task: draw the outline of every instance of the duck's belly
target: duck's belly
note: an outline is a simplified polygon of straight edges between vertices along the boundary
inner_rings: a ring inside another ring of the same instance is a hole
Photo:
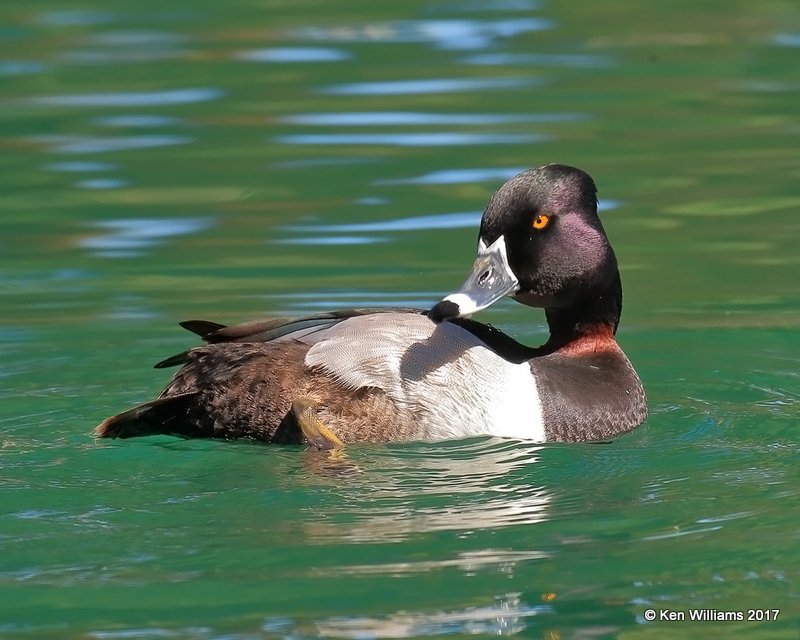
[[[423,315],[399,313],[359,316],[339,323],[309,349],[305,358],[305,365],[323,371],[348,391],[371,388],[381,390],[403,416],[403,422],[413,424],[413,438],[434,440],[482,435],[490,435],[540,441],[545,439],[541,405],[535,380],[528,363],[514,364],[500,357],[469,331],[450,322],[435,324]],[[394,420],[387,419],[387,428],[391,429]],[[385,440],[393,440],[392,434],[387,432]]]

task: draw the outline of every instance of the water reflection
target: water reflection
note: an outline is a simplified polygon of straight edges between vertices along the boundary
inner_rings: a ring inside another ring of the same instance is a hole
[[[96,10],[64,10],[46,12],[40,15],[37,21],[41,24],[45,25],[62,27],[79,26],[90,26],[110,23],[116,21],[113,13]]]
[[[380,158],[363,156],[359,157],[343,157],[339,156],[333,157],[316,157],[312,156],[298,160],[291,160],[273,163],[272,167],[288,169],[295,168],[338,166],[356,165],[370,163],[380,162]]]
[[[478,635],[511,636],[530,628],[530,618],[554,613],[553,606],[545,604],[533,605],[525,602],[519,592],[508,592],[493,597],[481,597],[478,601],[483,603],[467,607],[435,611],[395,611],[381,616],[331,616],[316,620],[312,611],[308,619],[272,615],[261,623],[260,632],[265,635],[254,635],[252,631],[232,632],[211,626],[169,627],[149,626],[89,631],[86,636],[97,640],[129,640],[137,638],[193,638],[201,640],[225,637],[234,640],[251,640],[255,637],[297,639],[325,637],[364,640],[372,638],[407,638],[446,635]]]
[[[81,173],[86,172],[98,172],[115,170],[119,168],[119,165],[105,162],[79,161],[65,161],[63,162],[56,162],[45,165],[44,169],[52,171]]]
[[[179,57],[186,54],[182,49],[168,48],[140,47],[136,46],[128,49],[91,49],[77,50],[64,53],[59,56],[60,60],[72,63],[90,65],[127,64],[134,64]]]
[[[174,126],[180,124],[181,120],[177,118],[157,115],[138,115],[133,114],[129,115],[105,116],[92,119],[92,123],[101,126],[125,128],[153,128],[170,126]]]
[[[120,30],[114,31],[101,32],[91,36],[88,41],[91,43],[106,46],[151,47],[155,47],[175,44],[185,42],[185,37],[176,33],[153,30]]]
[[[287,229],[302,231],[342,233],[392,231],[410,231],[478,227],[482,214],[478,211],[461,212],[408,217],[363,223],[322,225],[289,226]]]
[[[129,219],[109,220],[93,223],[93,227],[107,231],[103,234],[80,239],[79,246],[91,250],[94,255],[100,257],[135,257],[143,254],[144,250],[161,243],[168,238],[195,233],[209,228],[214,222],[208,218],[193,218],[149,219],[142,218],[138,219]]]
[[[549,136],[539,134],[501,133],[469,133],[465,132],[455,133],[421,132],[393,134],[386,133],[368,134],[302,134],[279,136],[274,139],[276,142],[299,145],[377,145],[411,147],[484,145],[505,144],[527,144],[544,142]]]
[[[125,92],[74,94],[42,96],[27,99],[28,103],[44,106],[90,107],[166,106],[171,105],[193,104],[217,99],[225,95],[224,91],[215,88],[201,87],[144,92]]]
[[[306,535],[311,543],[347,542],[351,543],[400,541],[422,533],[450,530],[468,531],[534,524],[546,520],[551,499],[549,489],[535,484],[534,468],[541,447],[519,442],[479,440],[383,451],[369,461],[354,457],[352,463],[368,471],[348,478],[342,503],[333,506],[324,519],[306,522]],[[512,555],[502,557],[492,550],[488,556],[467,552],[460,553],[456,558],[370,565],[366,567],[351,566],[325,569],[334,572],[413,572],[454,565],[464,568],[480,563],[514,562],[542,558],[547,553],[536,549],[517,550]]]
[[[104,153],[108,152],[147,149],[191,143],[193,138],[177,135],[144,135],[123,137],[65,136],[37,136],[30,139],[38,142],[42,142],[50,145],[50,150],[55,153],[78,154]]]
[[[348,60],[352,57],[350,53],[339,49],[327,48],[293,47],[276,47],[251,50],[242,52],[235,55],[235,59],[253,62],[282,63],[311,62],[324,62]]]
[[[279,244],[313,246],[359,245],[366,244],[372,244],[389,241],[387,238],[376,236],[310,236],[306,237],[277,239],[272,242]]]
[[[94,178],[80,181],[75,183],[75,187],[92,190],[100,190],[120,188],[128,185],[128,182],[124,180],[111,178]]]
[[[528,550],[520,550],[485,549],[477,551],[466,551],[458,553],[455,558],[432,560],[418,560],[412,561],[368,564],[329,568],[318,570],[318,575],[328,577],[340,575],[382,575],[392,577],[399,577],[448,568],[455,568],[467,574],[471,574],[484,568],[498,568],[507,573],[511,573],[517,564],[523,562],[543,560],[552,557],[550,553],[534,549]]]
[[[483,0],[465,0],[465,1],[449,4],[443,4],[436,6],[436,12],[495,12],[518,11],[532,11],[540,8],[541,3],[536,0],[495,0],[489,4]]]
[[[319,126],[364,126],[387,125],[446,125],[450,126],[540,122],[559,122],[574,121],[584,118],[579,114],[561,113],[539,114],[503,114],[481,113],[466,114],[450,113],[394,112],[353,112],[347,113],[336,112],[332,113],[319,113],[284,116],[279,119],[283,123]]]
[[[123,29],[115,31],[102,31],[88,35],[84,41],[86,48],[72,50],[59,54],[59,58],[71,63],[107,65],[111,63],[137,63],[176,57],[185,54],[186,50],[183,46],[186,40],[185,35],[152,29]]]
[[[777,45],[793,47],[800,47],[800,33],[782,33],[774,36],[773,41]]]
[[[331,86],[319,90],[320,93],[331,95],[392,95],[415,94],[432,94],[504,90],[516,89],[541,85],[544,81],[538,77],[524,77],[478,78],[443,78],[351,83]]]
[[[528,167],[517,166],[519,167],[501,168],[451,169],[437,171],[415,177],[402,179],[389,179],[377,181],[373,184],[408,184],[429,185],[452,184],[470,184],[488,181],[504,181],[527,169]]]
[[[554,612],[549,605],[532,606],[523,602],[519,593],[509,593],[495,597],[495,602],[487,605],[467,607],[459,610],[426,612],[406,612],[400,611],[381,617],[349,617],[329,618],[316,624],[318,634],[323,637],[362,639],[367,638],[406,638],[426,636],[461,634],[467,635],[482,634],[499,636],[514,635],[527,629],[526,618]]]
[[[366,24],[361,26],[313,27],[296,30],[293,35],[301,39],[348,42],[428,43],[438,49],[461,50],[486,48],[496,40],[552,28],[553,22],[547,19],[524,17],[499,20],[413,20]]]
[[[0,76],[12,76],[31,75],[40,73],[46,69],[46,66],[40,63],[28,61],[0,61]]]
[[[571,68],[602,68],[609,67],[614,64],[614,60],[611,56],[576,54],[541,54],[487,53],[465,56],[462,61],[467,64],[493,66],[547,66]]]

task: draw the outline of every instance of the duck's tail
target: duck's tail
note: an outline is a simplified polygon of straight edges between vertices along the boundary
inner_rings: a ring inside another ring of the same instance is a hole
[[[100,438],[126,438],[161,434],[188,437],[203,437],[204,434],[198,432],[198,426],[189,417],[190,408],[195,400],[196,393],[187,393],[165,398],[160,398],[107,418],[95,428],[94,435]]]

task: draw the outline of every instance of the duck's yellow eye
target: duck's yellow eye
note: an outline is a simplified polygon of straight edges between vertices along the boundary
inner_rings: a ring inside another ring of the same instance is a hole
[[[539,214],[533,221],[532,225],[534,229],[540,230],[544,228],[548,225],[550,219],[548,215],[543,214]]]

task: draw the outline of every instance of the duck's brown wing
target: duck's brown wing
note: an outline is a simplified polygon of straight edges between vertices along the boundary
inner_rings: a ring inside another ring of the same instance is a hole
[[[324,338],[339,323],[352,317],[393,312],[421,314],[421,310],[376,308],[339,310],[296,319],[279,318],[252,322],[228,327],[208,321],[189,321],[181,325],[202,337],[208,344],[173,356],[157,364],[158,368],[182,364],[159,398],[105,419],[95,430],[95,436],[103,438],[125,438],[144,435],[165,434],[187,437],[205,437],[248,438],[278,442],[301,442],[303,437],[294,421],[285,419],[290,411],[292,399],[307,378],[303,358],[309,346]]]

